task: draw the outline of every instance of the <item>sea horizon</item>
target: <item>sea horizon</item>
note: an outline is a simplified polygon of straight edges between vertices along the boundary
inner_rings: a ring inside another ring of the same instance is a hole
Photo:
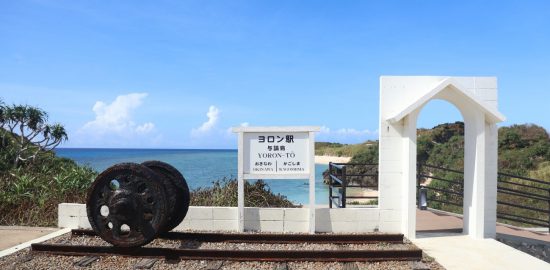
[[[228,180],[237,178],[237,149],[170,149],[164,148],[160,149],[148,148],[111,148],[59,147],[54,150],[58,156],[72,159],[80,165],[89,166],[100,173],[107,168],[118,163],[127,162],[140,163],[149,160],[159,160],[170,164],[179,170],[185,178],[191,190],[210,187],[217,181]],[[287,179],[283,180],[263,179],[274,193],[278,193],[285,196],[294,203],[303,205],[309,203],[309,187],[308,180],[302,179]],[[316,204],[328,204],[328,188],[323,182],[322,172],[329,168],[327,164],[315,163],[316,188]]]

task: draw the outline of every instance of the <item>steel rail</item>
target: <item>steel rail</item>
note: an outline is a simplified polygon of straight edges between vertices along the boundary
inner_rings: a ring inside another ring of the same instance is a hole
[[[504,215],[516,218],[520,218],[529,221],[539,221],[547,224],[543,226],[548,226],[548,220],[544,220],[536,218],[524,216],[511,214],[505,213],[504,213],[497,211],[497,215]]]
[[[549,225],[546,223],[541,223],[529,221],[522,220],[520,219],[512,218],[505,216],[502,215],[497,213],[497,218],[513,221],[520,223],[522,223],[539,226],[543,227],[547,227]]]
[[[549,185],[550,187],[550,183],[549,181],[545,181],[537,179],[530,178],[521,176],[513,175],[506,173],[499,172],[498,175],[498,176],[502,176],[510,178],[515,178],[525,180],[532,182]]]
[[[456,203],[454,202],[446,201],[430,198],[429,200],[428,198],[428,203],[433,202],[431,201],[435,202],[439,202],[440,203],[454,205],[459,207],[463,207],[463,204]]]
[[[338,165],[351,166],[378,166],[378,164],[370,164],[366,163],[368,164],[358,163],[341,163],[333,162],[330,164],[334,165]]]
[[[223,242],[246,243],[324,243],[347,244],[363,244],[384,242],[389,243],[403,243],[403,234],[275,234],[233,233],[202,233],[180,232],[168,232],[161,235],[157,238],[173,240],[197,240],[201,242]],[[73,229],[72,235],[77,235],[96,236],[94,230]]]
[[[498,193],[521,197],[531,199],[542,201],[542,202],[547,203],[547,202],[549,198],[544,197],[537,195],[533,196],[529,196],[530,193],[518,191],[512,189],[508,189],[500,187],[498,187],[497,190]]]
[[[428,186],[425,186],[423,187],[429,190],[433,190],[438,191],[444,193],[454,194],[459,196],[462,197],[463,197],[463,193],[459,192],[457,192],[449,190],[442,189]]]
[[[161,257],[169,259],[210,260],[247,261],[312,261],[335,262],[364,261],[384,261],[389,260],[412,261],[420,261],[422,258],[422,249],[376,250],[233,250],[193,249],[179,249],[152,247],[124,248],[109,246],[96,246],[45,244],[32,244],[31,249],[33,253],[43,253],[55,255],[78,256],[108,256],[117,255],[129,257]]]
[[[464,185],[464,183],[462,182],[446,179],[434,176],[427,175],[423,174],[418,174],[417,176],[421,177],[434,179],[447,182],[454,184],[455,184],[459,185],[463,187]]]
[[[342,185],[343,183],[341,179],[340,179],[336,176],[332,174],[329,174],[329,175],[332,179],[332,180],[336,181]]]
[[[439,166],[432,165],[426,164],[419,164],[419,167],[426,167],[435,169],[439,169],[456,173],[460,174],[464,174],[464,172],[462,171],[451,169]]]
[[[535,189],[546,191],[548,191],[548,188],[542,188],[534,186],[527,185],[523,184],[517,183],[506,181],[500,179],[499,178],[497,182],[498,184],[505,183],[503,184],[508,184],[512,185],[525,187]]]

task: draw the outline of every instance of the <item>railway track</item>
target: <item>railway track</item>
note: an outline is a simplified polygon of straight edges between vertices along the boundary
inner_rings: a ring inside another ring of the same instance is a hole
[[[128,247],[58,244],[32,244],[31,251],[35,254],[47,254],[71,256],[110,256],[114,255],[128,257],[159,258],[189,260],[255,261],[271,262],[292,261],[341,262],[380,261],[420,261],[422,257],[422,251],[414,246],[395,249],[358,249],[360,250],[341,248],[337,249],[307,250],[294,249],[288,250],[273,249],[251,250],[225,249],[207,249],[152,247]],[[160,242],[163,239],[189,241],[238,243],[249,243],[299,245],[304,243],[319,244],[335,244],[343,246],[347,244],[359,245],[378,244],[391,247],[390,245],[403,244],[403,235],[397,234],[315,234],[311,235],[303,234],[243,234],[221,233],[188,233],[170,232],[160,235]],[[94,232],[90,230],[72,230],[72,236],[95,236]]]
[[[275,234],[239,233],[206,233],[184,232],[169,232],[159,235],[158,239],[181,240],[196,240],[204,242],[221,242],[244,243],[305,243],[346,244],[365,244],[378,243],[382,242],[395,244],[399,243],[403,243],[404,238],[403,234]],[[93,230],[77,229],[71,230],[72,236],[97,236]]]

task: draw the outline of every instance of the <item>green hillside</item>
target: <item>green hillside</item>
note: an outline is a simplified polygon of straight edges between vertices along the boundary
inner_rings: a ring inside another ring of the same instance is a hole
[[[542,127],[532,124],[523,124],[499,128],[498,153],[498,172],[544,180],[550,183],[550,138],[548,132]],[[464,124],[459,122],[438,125],[430,129],[417,129],[417,159],[419,163],[428,164],[463,171],[464,155]],[[378,144],[371,144],[368,148],[362,144],[354,146],[358,149],[350,163],[358,163],[371,164],[378,163]],[[506,188],[530,192],[542,196],[548,196],[546,189],[549,185],[532,183],[528,181],[515,178],[507,178],[506,181],[519,184],[541,188],[546,190],[533,190],[532,188],[513,185],[506,186]],[[548,208],[547,203],[539,200],[533,200],[505,194],[499,194],[498,200],[544,209]],[[463,174],[426,167],[422,167],[420,174],[431,175],[463,183]],[[462,193],[461,185],[433,179],[422,179],[421,183],[435,188]],[[519,215],[536,217],[544,220],[548,217],[544,213],[535,214],[531,212],[507,206],[499,205],[499,210]],[[435,199],[449,201],[461,204],[463,199],[456,195],[437,192],[428,192],[428,200]],[[462,213],[462,208],[449,204],[444,204],[432,201],[430,207],[458,213]],[[347,174],[359,174],[372,172],[372,167],[349,166]],[[376,184],[375,179],[367,177],[349,177],[349,181],[370,185]],[[325,172],[325,183],[328,179],[327,172]],[[349,149],[355,145],[347,145]]]

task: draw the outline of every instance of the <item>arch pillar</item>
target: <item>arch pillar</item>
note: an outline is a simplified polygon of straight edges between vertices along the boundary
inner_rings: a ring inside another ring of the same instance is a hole
[[[456,106],[462,113],[465,124],[464,192],[464,233],[476,238],[494,237],[496,229],[496,186],[497,164],[497,132],[496,123],[505,119],[496,109],[496,79],[485,77],[381,77],[380,89],[379,188],[380,232],[400,232],[410,238],[415,238],[416,216],[416,123],[422,107],[432,99],[444,99]]]

